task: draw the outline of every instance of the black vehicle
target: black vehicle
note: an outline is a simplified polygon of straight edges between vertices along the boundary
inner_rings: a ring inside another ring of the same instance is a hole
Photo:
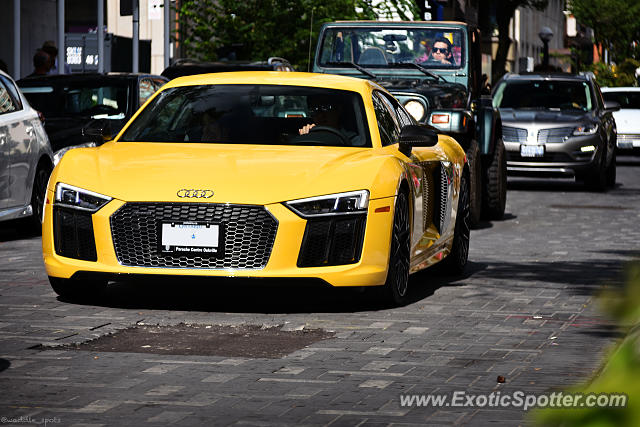
[[[452,136],[465,149],[471,170],[471,220],[475,225],[482,216],[488,219],[501,219],[504,214],[506,199],[506,163],[499,111],[492,106],[490,94],[483,93],[479,30],[465,23],[457,22],[401,22],[347,21],[324,24],[320,32],[313,68],[314,72],[346,75],[374,80],[391,92],[420,124],[432,126],[439,132]]]
[[[290,63],[285,59],[277,57],[271,57],[266,61],[249,62],[247,61],[230,61],[204,62],[191,59],[180,59],[165,69],[161,75],[170,79],[188,75],[224,72],[247,71],[294,71]]]
[[[577,75],[562,73],[529,73],[525,74],[506,74],[495,86],[493,96],[494,106],[500,109],[503,123],[502,132],[507,154],[508,174],[544,176],[572,176],[598,191],[615,184],[616,174],[616,125],[612,112],[619,110],[619,103],[604,100],[594,75],[590,73]]]
[[[149,97],[169,80],[163,76],[127,73],[110,73],[104,74],[90,73],[85,74],[49,75],[21,79],[17,83],[31,105],[45,116],[45,129],[49,137],[54,152],[73,146],[84,144],[88,142],[101,143],[84,134],[83,129],[94,127],[107,128],[106,136],[114,136]]]

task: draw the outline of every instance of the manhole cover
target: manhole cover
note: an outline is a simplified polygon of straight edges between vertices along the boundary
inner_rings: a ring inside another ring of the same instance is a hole
[[[280,327],[263,328],[255,325],[225,326],[215,325],[198,325],[181,323],[174,326],[137,326],[84,343],[67,345],[63,348],[87,351],[148,353],[157,354],[220,356],[258,358],[278,358],[316,342],[333,337],[333,333],[318,329],[307,329],[292,331],[282,331]]]

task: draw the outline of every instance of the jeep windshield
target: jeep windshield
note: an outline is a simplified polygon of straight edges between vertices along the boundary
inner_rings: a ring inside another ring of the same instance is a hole
[[[276,145],[372,147],[362,98],[357,92],[311,87],[271,85],[229,84],[225,85],[203,85],[168,88],[157,95],[125,130],[119,141],[143,142],[202,143]]]
[[[531,80],[529,81],[503,81],[496,89],[493,96],[493,105],[498,108],[525,109],[565,110],[588,111],[593,110],[593,100],[590,88],[587,82],[580,81],[540,80]]]
[[[373,27],[331,27],[324,32],[320,51],[319,66],[340,68],[342,63],[353,63],[364,67],[376,69],[385,68],[404,68],[409,69],[412,67],[398,67],[398,64],[412,63],[417,64],[426,69],[458,69],[464,66],[465,53],[464,38],[461,30],[446,28],[427,28],[391,26],[377,26]]]

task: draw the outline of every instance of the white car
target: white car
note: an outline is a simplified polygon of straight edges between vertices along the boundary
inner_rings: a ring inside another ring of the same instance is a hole
[[[640,149],[640,87],[603,87],[601,90],[605,100],[620,103],[620,110],[613,113],[617,128],[617,148],[621,150]]]
[[[35,228],[40,230],[47,183],[53,167],[53,155],[49,140],[43,126],[41,116],[28,102],[9,75],[0,70],[0,222],[23,217],[31,217]]]

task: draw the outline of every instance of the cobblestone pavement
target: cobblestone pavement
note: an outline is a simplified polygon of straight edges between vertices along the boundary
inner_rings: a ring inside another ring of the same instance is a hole
[[[604,285],[620,287],[622,266],[638,254],[640,235],[640,157],[619,158],[618,187],[604,194],[586,192],[582,186],[566,180],[510,179],[506,219],[473,231],[468,270],[463,278],[436,276],[428,271],[412,276],[413,299],[405,308],[382,309],[365,293],[292,289],[288,288],[237,290],[178,284],[155,285],[131,283],[113,285],[102,305],[83,305],[59,300],[49,287],[41,259],[39,237],[30,237],[13,223],[0,226],[0,368],[0,415],[3,425],[25,425],[49,419],[48,425],[134,425],[138,426],[195,425],[269,425],[396,426],[458,424],[481,425],[516,425],[528,422],[522,407],[401,407],[400,394],[473,393],[549,392],[585,380],[596,370],[602,357],[621,334],[614,324],[599,312],[593,295]],[[177,325],[182,322],[209,325],[251,325],[278,326],[285,330],[317,328],[335,332],[334,338],[320,341],[280,358],[195,356],[40,349],[36,346],[78,343],[139,324]]]

